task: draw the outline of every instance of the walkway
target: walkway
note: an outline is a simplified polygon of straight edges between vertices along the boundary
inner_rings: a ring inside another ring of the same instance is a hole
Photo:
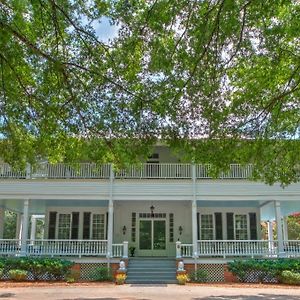
[[[25,300],[91,300],[163,300],[272,300],[296,300],[300,299],[300,288],[296,287],[287,287],[281,288],[273,287],[267,288],[263,287],[253,288],[252,287],[240,288],[229,286],[219,286],[215,287],[209,286],[195,286],[189,285],[185,286],[173,285],[128,285],[123,286],[103,285],[89,287],[71,286],[64,286],[20,288],[0,288],[0,299],[7,299],[12,300],[16,299]]]

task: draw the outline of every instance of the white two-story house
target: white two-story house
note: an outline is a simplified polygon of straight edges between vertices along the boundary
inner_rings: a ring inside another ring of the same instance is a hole
[[[126,170],[115,170],[112,164],[98,165],[87,163],[79,163],[75,165],[41,163],[34,167],[29,166],[22,172],[15,172],[5,163],[0,164],[0,255],[37,255],[60,256],[101,261],[114,261],[129,257],[134,247],[134,257],[165,257],[181,259],[185,262],[222,259],[236,257],[261,257],[300,256],[300,242],[288,240],[286,216],[294,212],[300,211],[300,183],[288,185],[285,189],[278,184],[270,186],[260,182],[249,181],[253,166],[232,164],[229,172],[221,174],[219,179],[212,179],[209,175],[209,165],[184,164],[164,145],[156,146],[152,156],[140,166],[133,166]],[[17,212],[19,221],[16,230],[16,238],[12,240],[3,240],[4,216],[5,209]],[[32,215],[45,215],[45,234],[42,240],[35,239],[34,220],[29,227],[29,220]],[[269,221],[269,229],[268,240],[263,240],[261,234],[261,220]],[[273,239],[272,226],[274,219],[279,229],[276,240]]]

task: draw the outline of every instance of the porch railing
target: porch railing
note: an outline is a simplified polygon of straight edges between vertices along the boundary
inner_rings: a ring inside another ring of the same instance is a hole
[[[49,179],[109,179],[111,164],[79,163],[73,164],[61,163],[56,164],[44,163],[40,163],[34,166],[28,165],[25,171],[16,170],[6,163],[0,163],[0,179],[38,179],[42,178]],[[192,164],[172,163],[143,163],[143,164],[131,166],[123,170],[115,170],[115,178],[124,179],[192,179]],[[243,166],[239,164],[230,164],[228,172],[222,172],[218,177],[222,179],[246,179],[252,176],[253,167],[251,164]],[[194,175],[199,179],[208,179],[212,178],[210,174],[211,165],[207,164],[197,164],[195,167],[196,174]]]
[[[231,257],[276,257],[280,256],[285,257],[300,257],[300,240],[289,240],[283,242],[284,248],[282,253],[279,253],[278,245],[278,241],[260,240],[199,240],[197,243],[197,257],[224,257],[222,258]],[[193,257],[193,244],[180,244],[179,256],[184,257]]]
[[[21,249],[21,240],[19,239],[0,239],[0,254],[9,255],[19,254]]]
[[[44,255],[51,256],[106,256],[107,252],[107,240],[37,240],[33,241],[29,240],[27,246],[27,254],[31,256],[37,255],[38,256],[42,256]]]
[[[121,244],[112,244],[112,255],[108,253],[108,245],[107,240],[54,240],[44,239],[42,240],[27,240],[26,255],[31,256],[76,256],[80,257],[85,256],[98,256],[107,257],[107,255],[114,257],[123,257],[128,256],[128,242],[124,242]],[[21,251],[21,240],[17,239],[0,239],[0,255],[19,255]]]

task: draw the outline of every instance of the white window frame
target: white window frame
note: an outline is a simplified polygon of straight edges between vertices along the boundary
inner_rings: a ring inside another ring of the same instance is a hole
[[[106,226],[106,213],[91,213],[90,224],[90,239],[93,240],[105,240]],[[93,238],[94,229],[93,224],[94,226],[94,216],[96,216],[97,215],[103,215],[103,238],[101,239],[97,239]]]
[[[68,213],[59,213],[58,211],[57,215],[57,219],[56,222],[57,226],[56,227],[56,234],[55,232],[56,239],[69,240],[71,239],[72,222],[72,212]],[[69,234],[68,238],[62,238],[60,237],[59,239],[59,232],[60,224],[59,220],[60,222],[60,216],[62,215],[69,215],[70,217],[69,230]]]
[[[210,215],[212,218],[212,239],[210,240],[215,240],[215,218],[214,213],[200,213],[200,223],[199,221],[200,225],[199,223],[200,231],[200,240],[204,240],[202,236],[202,219],[204,215],[207,216],[205,215]],[[208,229],[210,228],[205,228]]]
[[[251,239],[249,237],[250,232],[249,225],[250,227],[249,222],[249,214],[245,213],[237,213],[235,214],[234,215],[234,236],[235,240],[247,240]],[[236,221],[237,216],[246,216],[246,239],[237,239],[237,225],[236,223],[237,219]]]

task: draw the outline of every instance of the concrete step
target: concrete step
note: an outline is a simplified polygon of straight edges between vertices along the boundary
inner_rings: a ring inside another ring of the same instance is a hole
[[[143,259],[139,258],[140,259],[130,259],[128,264],[127,273],[127,277],[126,282],[129,283],[145,284],[166,283],[176,283],[176,263],[174,259],[147,258]]]

